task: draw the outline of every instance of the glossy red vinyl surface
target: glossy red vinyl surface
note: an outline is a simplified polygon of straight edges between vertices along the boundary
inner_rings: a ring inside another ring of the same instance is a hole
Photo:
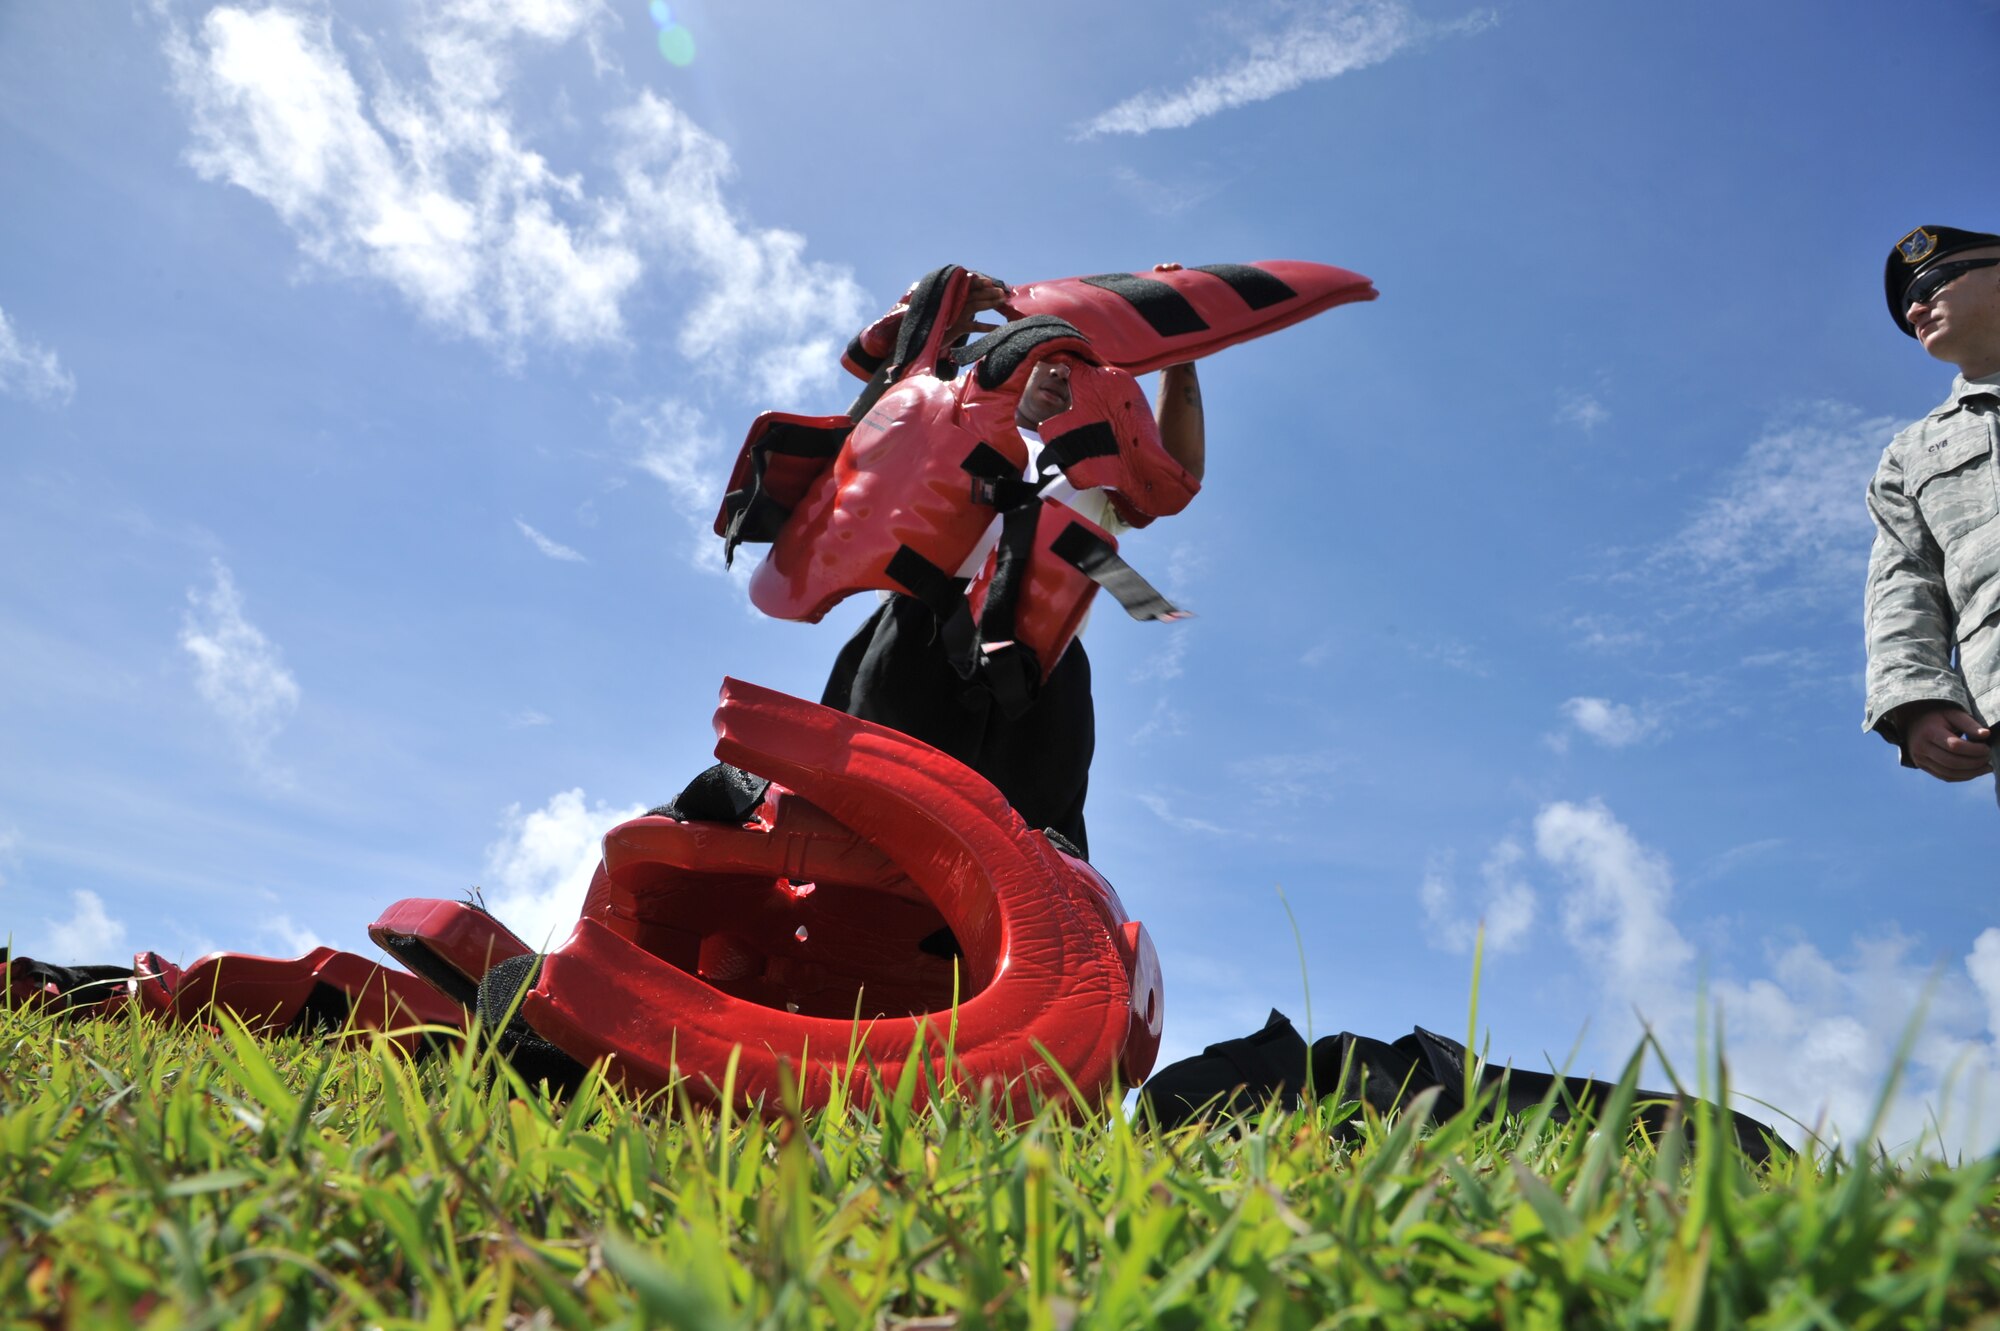
[[[1011,425],[981,434],[980,413],[968,412],[960,403],[960,386],[919,374],[895,384],[856,425],[831,466],[814,481],[750,579],[750,600],[761,610],[777,618],[817,622],[836,603],[859,590],[902,590],[887,572],[889,562],[904,545],[948,575],[956,574],[994,514],[990,508],[973,503],[965,460],[982,442],[1001,454],[1017,476],[1026,464],[1026,446]]]
[[[1143,271],[1134,276],[1168,285],[1183,297],[1207,327],[1169,336],[1163,335],[1124,297],[1075,277],[1023,284],[1010,290],[1005,310],[1016,318],[1047,313],[1064,319],[1081,331],[1104,361],[1137,375],[1209,355],[1227,347],[1272,333],[1336,306],[1375,299],[1378,294],[1369,278],[1335,266],[1301,261],[1271,260],[1250,265],[1285,283],[1295,294],[1290,298],[1255,309],[1221,277],[1192,268],[1169,272]]]
[[[1091,425],[1107,425],[1117,445],[1116,453],[1085,457],[1063,463],[1063,476],[1079,490],[1101,487],[1109,491],[1122,518],[1134,527],[1145,526],[1155,518],[1180,513],[1200,489],[1200,480],[1164,449],[1153,408],[1130,373],[1111,367],[1081,367],[1070,379],[1072,403],[1069,409],[1043,422],[1039,433],[1046,443],[1060,451],[1064,437]]]
[[[700,838],[638,820],[612,832],[605,871],[574,934],[548,958],[521,1011],[535,1029],[581,1061],[610,1058],[615,1073],[638,1089],[658,1089],[684,1071],[694,1094],[715,1097],[733,1052],[738,1098],[776,1103],[785,1066],[809,1104],[822,1103],[855,1057],[893,1084],[913,1054],[925,1060],[935,1083],[991,1084],[1018,1113],[1065,1093],[1051,1059],[1089,1096],[1150,1069],[1160,1011],[1157,962],[1103,880],[1026,827],[987,781],[917,740],[802,700],[729,679],[716,717],[719,758],[774,780],[874,849],[908,881],[907,890],[826,880],[801,897],[770,873],[783,856],[751,850],[730,832],[771,838],[761,820]],[[957,1008],[870,1001],[879,990],[927,999],[908,944],[933,916],[950,930],[963,954]],[[768,950],[789,937],[796,962],[814,964],[817,940],[826,937],[843,985],[863,966],[862,1022],[828,1012],[820,991],[771,973]],[[632,928],[639,913],[694,937],[664,942]],[[885,918],[897,936],[891,946],[866,946],[870,928]],[[1135,1042],[1134,972],[1145,989]],[[655,892],[679,910],[639,905]],[[661,866],[657,884],[642,881],[650,866]],[[732,932],[745,947],[710,941]],[[795,918],[807,936],[781,932]],[[759,989],[743,987],[757,965]]]
[[[135,999],[143,1009],[170,1020],[192,1023],[210,1021],[217,1010],[227,1012],[263,1034],[284,1031],[300,1013],[316,984],[325,983],[342,992],[349,1002],[348,1020],[359,1030],[398,1032],[420,1024],[463,1026],[464,1012],[416,977],[357,956],[321,946],[294,960],[224,952],[210,953],[181,970],[147,952],[135,956]],[[417,1036],[397,1034],[398,1042],[413,1046]]]
[[[490,914],[462,900],[406,899],[395,902],[367,929],[371,939],[393,955],[400,955],[409,941],[419,942],[432,959],[443,964],[473,990],[494,963],[530,953],[533,949]]]
[[[1074,522],[1116,548],[1116,541],[1110,534],[1057,500],[1043,500],[1037,519],[1034,547],[1029,560],[1027,576],[1015,604],[1011,638],[1033,650],[1045,682],[1081,626],[1099,585],[1074,565],[1053,553],[1048,547]],[[983,614],[997,563],[997,552],[989,557],[968,591],[975,623]]]

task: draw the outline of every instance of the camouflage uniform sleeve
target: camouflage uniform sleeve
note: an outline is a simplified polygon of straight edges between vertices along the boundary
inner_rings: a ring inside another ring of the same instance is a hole
[[[1895,443],[1884,455],[1868,491],[1868,505],[1876,530],[1868,571],[1865,604],[1865,627],[1868,661],[1864,729],[1873,730],[1902,749],[1903,740],[1889,716],[1897,707],[1922,700],[1971,709],[1970,693],[1952,658],[1955,618],[1946,589],[1943,554],[1922,517],[1913,495],[1905,493],[1903,460]],[[1911,765],[1905,748],[1902,762]]]

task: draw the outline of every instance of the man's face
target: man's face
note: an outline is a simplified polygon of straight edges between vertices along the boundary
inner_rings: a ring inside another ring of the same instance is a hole
[[[1071,406],[1070,380],[1071,366],[1066,362],[1045,358],[1031,373],[1017,407],[1017,423],[1033,428]]]
[[[1990,365],[2000,361],[2000,266],[1963,272],[1927,300],[1910,304],[1905,312],[1923,348],[1936,359],[1964,367]],[[1945,261],[2000,257],[2000,246],[1952,253]],[[1982,369],[1967,369],[1974,375],[1991,371]]]

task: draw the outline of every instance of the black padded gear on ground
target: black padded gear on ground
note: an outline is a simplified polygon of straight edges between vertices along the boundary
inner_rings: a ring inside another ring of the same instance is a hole
[[[546,1082],[551,1095],[563,1096],[575,1093],[588,1069],[532,1029],[518,1014],[519,997],[537,982],[544,958],[537,954],[526,954],[494,963],[478,986],[476,1013],[480,1028],[494,1039],[497,1048],[529,1085]]]

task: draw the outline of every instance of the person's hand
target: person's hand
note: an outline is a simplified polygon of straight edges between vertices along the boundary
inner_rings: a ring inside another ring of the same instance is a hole
[[[1991,770],[1992,732],[1965,711],[1947,706],[1922,712],[1904,727],[1908,753],[1917,767],[1942,780],[1956,782],[1971,780]]]
[[[962,336],[983,334],[995,330],[999,325],[978,323],[978,316],[991,311],[1004,303],[1010,291],[1006,284],[983,274],[971,272],[966,302],[951,332],[950,341]]]

